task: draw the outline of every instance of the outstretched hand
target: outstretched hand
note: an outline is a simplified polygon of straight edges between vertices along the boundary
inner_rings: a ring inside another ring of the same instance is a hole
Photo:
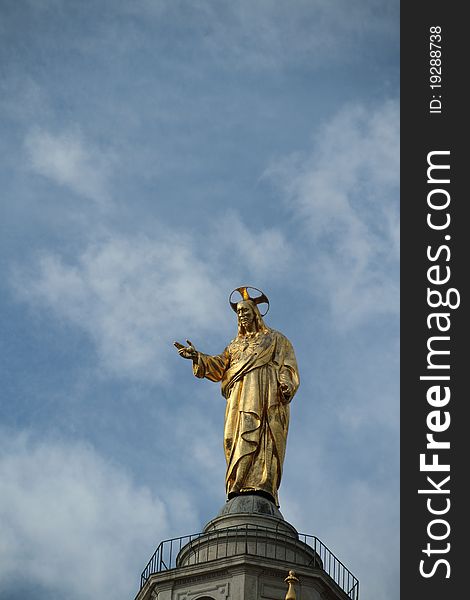
[[[175,340],[174,345],[178,350],[179,355],[187,359],[196,359],[198,355],[198,352],[190,341],[186,340],[188,346],[184,346],[184,345],[176,341]]]

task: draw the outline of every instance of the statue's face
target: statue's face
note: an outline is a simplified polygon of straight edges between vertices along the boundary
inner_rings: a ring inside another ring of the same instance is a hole
[[[250,302],[246,301],[242,301],[237,304],[237,312],[239,323],[246,328],[251,326],[255,321],[255,312]]]

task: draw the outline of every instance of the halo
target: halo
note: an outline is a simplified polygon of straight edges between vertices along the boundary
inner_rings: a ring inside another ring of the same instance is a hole
[[[236,312],[239,299],[236,303],[232,299],[235,292],[239,293],[241,297],[241,300],[249,300],[253,301],[256,305],[263,304],[267,304],[267,308],[264,313],[259,312],[263,318],[268,312],[270,305],[269,300],[265,294],[260,290],[252,286],[244,286],[234,289],[229,296],[229,303],[232,309]],[[251,296],[248,290],[253,290],[260,293],[259,295],[254,297]]]

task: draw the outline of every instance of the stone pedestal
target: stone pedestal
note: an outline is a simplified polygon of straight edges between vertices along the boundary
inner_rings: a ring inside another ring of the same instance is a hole
[[[306,543],[291,524],[285,521],[279,510],[271,501],[256,495],[241,495],[228,501],[217,516],[208,523],[200,535],[166,542],[167,546],[161,544],[143,574],[142,587],[135,600],[284,600],[287,589],[284,580],[290,570],[294,570],[300,581],[296,588],[298,600],[358,600],[358,590],[357,581],[321,543],[311,536],[314,543]],[[331,557],[337,561],[337,572],[332,576],[324,568],[325,558],[331,563]]]

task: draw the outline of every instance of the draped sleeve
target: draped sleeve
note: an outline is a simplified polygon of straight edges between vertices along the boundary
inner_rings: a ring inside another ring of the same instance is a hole
[[[273,361],[279,365],[278,376],[279,383],[285,383],[291,388],[291,393],[289,401],[291,400],[298,388],[300,383],[297,363],[293,347],[289,340],[284,336],[277,332],[279,339]]]
[[[193,362],[193,373],[198,378],[206,378],[214,382],[221,381],[229,364],[229,354],[226,348],[223,353],[215,356],[212,356],[201,353],[198,354],[197,360]]]

